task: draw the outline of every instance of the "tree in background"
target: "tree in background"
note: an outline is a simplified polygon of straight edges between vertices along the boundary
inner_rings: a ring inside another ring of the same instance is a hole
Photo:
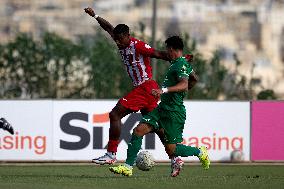
[[[33,40],[31,36],[25,34],[21,34],[13,41],[7,44],[0,45],[0,74],[1,79],[0,98],[11,99],[53,98],[54,99],[68,98],[81,99],[103,99],[117,98],[127,93],[130,89],[131,85],[123,64],[117,51],[117,47],[104,35],[100,31],[93,35],[87,36],[79,39],[76,43],[51,33],[47,33],[38,41]],[[188,93],[187,98],[192,99],[216,99],[229,100],[233,99],[244,100],[249,100],[256,96],[254,89],[262,81],[258,78],[247,78],[238,72],[238,68],[241,63],[235,54],[236,68],[236,72],[231,72],[221,64],[220,55],[220,51],[216,50],[211,58],[207,61],[197,49],[195,40],[190,39],[189,35],[184,35],[185,49],[184,54],[189,53],[194,54],[193,67],[199,77],[199,83]],[[170,64],[164,61],[158,60],[157,71],[157,82],[162,85],[164,75]],[[159,41],[157,45],[157,49],[164,49],[164,41]]]
[[[118,98],[122,96],[128,92],[131,88],[131,82],[125,70],[119,54],[117,48],[113,42],[105,37],[100,31],[92,38],[87,38],[83,44],[86,44],[87,40],[93,39],[93,43],[86,48],[87,45],[82,45],[89,51],[85,54],[87,59],[87,65],[91,66],[91,77],[89,78],[89,82],[87,87],[91,90],[94,90],[94,94],[92,96],[95,98]]]
[[[40,41],[34,41],[32,37],[25,34],[21,34],[13,41],[7,44],[0,46],[0,64],[1,82],[0,97],[8,99],[18,98],[22,99],[41,98],[53,98],[57,99],[64,98],[116,98],[129,89],[130,83],[127,76],[124,72],[119,56],[114,45],[110,43],[108,39],[99,32],[94,36],[90,36],[86,39],[81,39],[77,44],[52,33],[47,33],[43,35]]]
[[[42,37],[42,41],[38,42],[42,51],[42,55],[44,58],[42,64],[46,65],[47,77],[48,81],[47,85],[40,85],[47,90],[46,95],[49,98],[79,98],[84,91],[89,79],[90,72],[90,67],[86,63],[86,56],[84,47],[80,44],[76,44],[68,40],[51,33],[47,33]]]
[[[46,97],[47,89],[41,86],[46,86],[48,82],[48,74],[46,65],[44,63],[44,58],[42,50],[39,46],[39,44],[32,40],[32,38],[25,34],[21,34],[14,41],[7,44],[1,46],[0,54],[1,90],[0,94],[1,98],[31,98]]]
[[[192,99],[226,99],[250,99],[247,94],[240,93],[240,88],[244,88],[243,91],[248,91],[246,81],[244,81],[245,77],[237,73],[239,72],[230,73],[228,69],[223,65],[221,64],[220,55],[220,51],[216,50],[213,54],[212,58],[207,61],[197,49],[197,45],[195,40],[190,39],[189,35],[185,34],[183,37],[185,46],[184,50],[184,54],[188,53],[193,54],[194,59],[193,60],[192,65],[199,78],[199,80],[197,84],[192,90],[188,92],[187,98]],[[163,75],[167,69],[168,66],[158,61],[158,77],[157,79],[158,83],[162,83]],[[162,48],[163,42],[160,41],[158,44],[159,48]]]
[[[267,89],[268,90],[264,90],[258,93],[257,98],[259,100],[273,100],[277,99],[277,98],[273,90]]]

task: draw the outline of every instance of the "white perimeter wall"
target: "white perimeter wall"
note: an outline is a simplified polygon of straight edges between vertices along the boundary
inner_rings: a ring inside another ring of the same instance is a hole
[[[14,136],[0,129],[0,160],[85,160],[90,160],[105,153],[105,146],[107,145],[108,137],[109,121],[105,119],[107,114],[115,105],[117,101],[112,100],[92,101],[67,101],[45,100],[34,100],[30,101],[0,101],[0,117],[5,117],[13,126],[16,132]],[[184,144],[194,146],[198,146],[205,145],[209,150],[210,159],[214,161],[229,160],[231,151],[235,149],[240,149],[244,152],[245,160],[250,160],[250,102],[245,102],[186,101],[187,118],[184,131]],[[142,149],[145,149],[147,142],[148,149],[158,161],[167,161],[168,159],[163,147],[157,136],[153,137],[148,137],[146,142],[144,137]],[[125,129],[124,138],[129,139],[132,130],[138,123],[141,115],[137,114],[125,117],[123,120],[124,125],[122,129]],[[126,160],[127,144],[123,139],[119,146],[117,156],[119,160]],[[186,160],[197,160],[196,156],[182,159]]]

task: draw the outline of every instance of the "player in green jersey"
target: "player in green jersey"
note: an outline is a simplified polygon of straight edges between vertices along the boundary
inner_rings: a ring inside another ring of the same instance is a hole
[[[197,156],[205,169],[209,169],[210,162],[206,147],[197,148],[179,144],[183,140],[182,135],[186,118],[186,110],[183,104],[183,100],[188,89],[191,89],[197,81],[197,78],[191,66],[182,55],[183,55],[183,42],[181,38],[177,36],[169,37],[165,42],[171,61],[171,65],[167,72],[161,89],[153,89],[152,92],[153,96],[161,97],[161,101],[157,108],[144,116],[136,128],[134,129],[130,143],[128,145],[126,164],[115,167],[110,167],[110,171],[120,175],[131,176],[132,174],[132,167],[142,144],[142,139],[144,135],[161,128],[164,130],[165,138],[164,137],[165,145],[165,149],[171,161],[172,170],[171,175],[173,177],[177,176],[182,168],[183,162],[178,156],[186,157],[191,156]]]

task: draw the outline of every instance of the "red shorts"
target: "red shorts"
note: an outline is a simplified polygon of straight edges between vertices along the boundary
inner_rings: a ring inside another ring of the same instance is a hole
[[[144,83],[136,87],[130,92],[125,96],[118,101],[118,103],[119,103],[125,107],[135,112],[140,111],[138,110],[149,112],[153,110],[153,109],[157,107],[157,104],[159,99],[154,97],[151,92],[153,88],[154,89],[159,89],[159,85],[153,80],[149,80]]]

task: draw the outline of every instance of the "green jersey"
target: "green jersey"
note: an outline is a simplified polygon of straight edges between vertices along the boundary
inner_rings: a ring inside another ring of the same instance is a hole
[[[169,87],[174,86],[178,83],[179,83],[182,78],[188,78],[190,73],[193,71],[192,66],[188,63],[184,57],[180,57],[176,59],[172,61],[171,60],[171,65],[166,74],[162,87]],[[161,101],[159,105],[160,108],[171,111],[185,111],[185,108],[183,104],[183,100],[186,94],[185,92],[170,92],[168,93],[163,93],[161,96]]]

